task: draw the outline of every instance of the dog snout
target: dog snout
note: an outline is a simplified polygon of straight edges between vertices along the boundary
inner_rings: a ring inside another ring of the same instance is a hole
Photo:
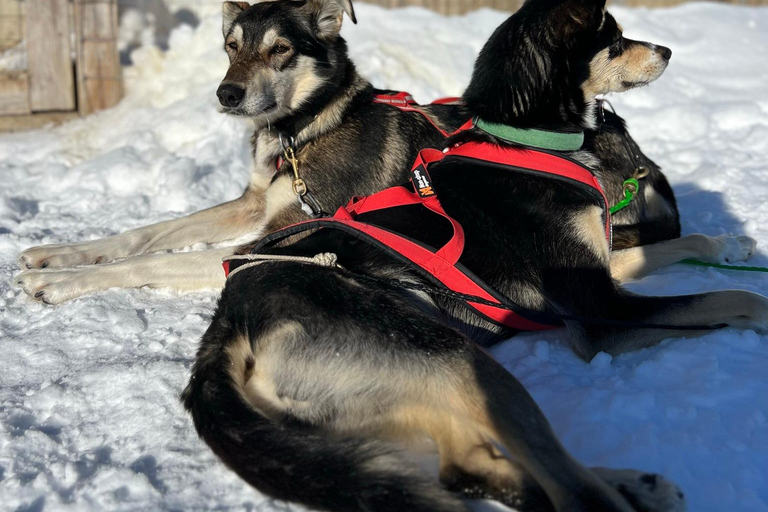
[[[222,84],[217,91],[217,96],[221,104],[226,107],[234,108],[240,105],[245,95],[245,89],[236,85],[230,84]]]
[[[663,58],[668,61],[671,59],[672,52],[669,48],[662,46],[658,46],[657,44],[656,49]]]

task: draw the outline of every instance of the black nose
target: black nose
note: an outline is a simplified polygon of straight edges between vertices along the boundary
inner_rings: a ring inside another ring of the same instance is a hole
[[[221,104],[224,106],[233,108],[239,106],[245,95],[245,90],[238,86],[230,84],[220,85],[217,91],[217,95]]]
[[[665,60],[670,60],[672,53],[671,49],[661,46],[657,46],[657,49],[661,55]]]

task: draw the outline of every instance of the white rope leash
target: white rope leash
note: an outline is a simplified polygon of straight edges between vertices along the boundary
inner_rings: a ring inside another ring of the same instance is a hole
[[[233,277],[237,273],[264,263],[273,262],[291,262],[313,264],[326,267],[344,268],[337,264],[338,258],[336,254],[332,253],[321,253],[311,257],[290,256],[280,255],[269,255],[261,254],[237,255],[225,257],[222,261],[240,261],[245,260],[250,262],[237,268],[229,273],[228,279]]]

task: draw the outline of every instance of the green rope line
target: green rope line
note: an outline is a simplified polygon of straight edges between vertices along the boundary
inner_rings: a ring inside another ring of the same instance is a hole
[[[704,267],[721,269],[735,271],[768,273],[768,268],[763,267],[745,266],[740,266],[712,263],[694,259],[686,259],[679,262],[687,265]],[[624,193],[625,197],[618,203],[609,210],[611,215],[613,215],[629,206],[631,204],[640,188],[638,180],[634,178],[630,178],[624,182]]]
[[[638,180],[634,178],[630,178],[624,182],[623,187],[625,197],[618,203],[609,210],[611,215],[613,215],[629,206],[634,199],[639,189],[639,184]]]
[[[768,268],[761,267],[728,265],[722,264],[710,263],[693,259],[686,259],[679,262],[681,263],[694,266],[708,267],[729,270],[749,272],[759,272],[768,273]]]

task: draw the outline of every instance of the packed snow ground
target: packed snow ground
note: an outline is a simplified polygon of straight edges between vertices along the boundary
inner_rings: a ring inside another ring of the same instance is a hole
[[[112,110],[55,129],[0,136],[0,484],[0,511],[198,510],[289,510],[251,490],[220,464],[199,440],[177,398],[187,379],[197,343],[212,315],[217,291],[178,296],[163,291],[115,290],[52,308],[30,300],[11,284],[19,251],[34,244],[88,240],[192,212],[236,197],[245,185],[248,171],[248,124],[218,114],[215,90],[226,69],[218,15],[205,11],[199,28],[181,27],[173,33],[167,54],[146,46],[134,52],[127,98]],[[590,365],[577,359],[563,341],[563,332],[522,335],[495,348],[493,354],[528,387],[571,452],[586,464],[660,472],[682,485],[693,511],[768,511],[768,339],[751,332],[724,330],[693,340],[671,340],[655,348],[614,358],[601,354]],[[665,44],[675,51],[668,72],[653,86],[611,99],[646,152],[663,165],[678,195],[685,233],[747,233],[768,247],[768,90],[768,9],[695,4],[668,10],[613,9],[629,37]],[[360,70],[378,86],[409,90],[421,101],[460,93],[467,82],[475,54],[506,14],[486,11],[449,19],[418,9],[390,11],[359,4],[359,25],[343,29]],[[632,285],[633,290],[649,294],[679,294],[740,287],[768,295],[768,276],[677,266]],[[759,253],[751,263],[768,265],[768,257]]]

